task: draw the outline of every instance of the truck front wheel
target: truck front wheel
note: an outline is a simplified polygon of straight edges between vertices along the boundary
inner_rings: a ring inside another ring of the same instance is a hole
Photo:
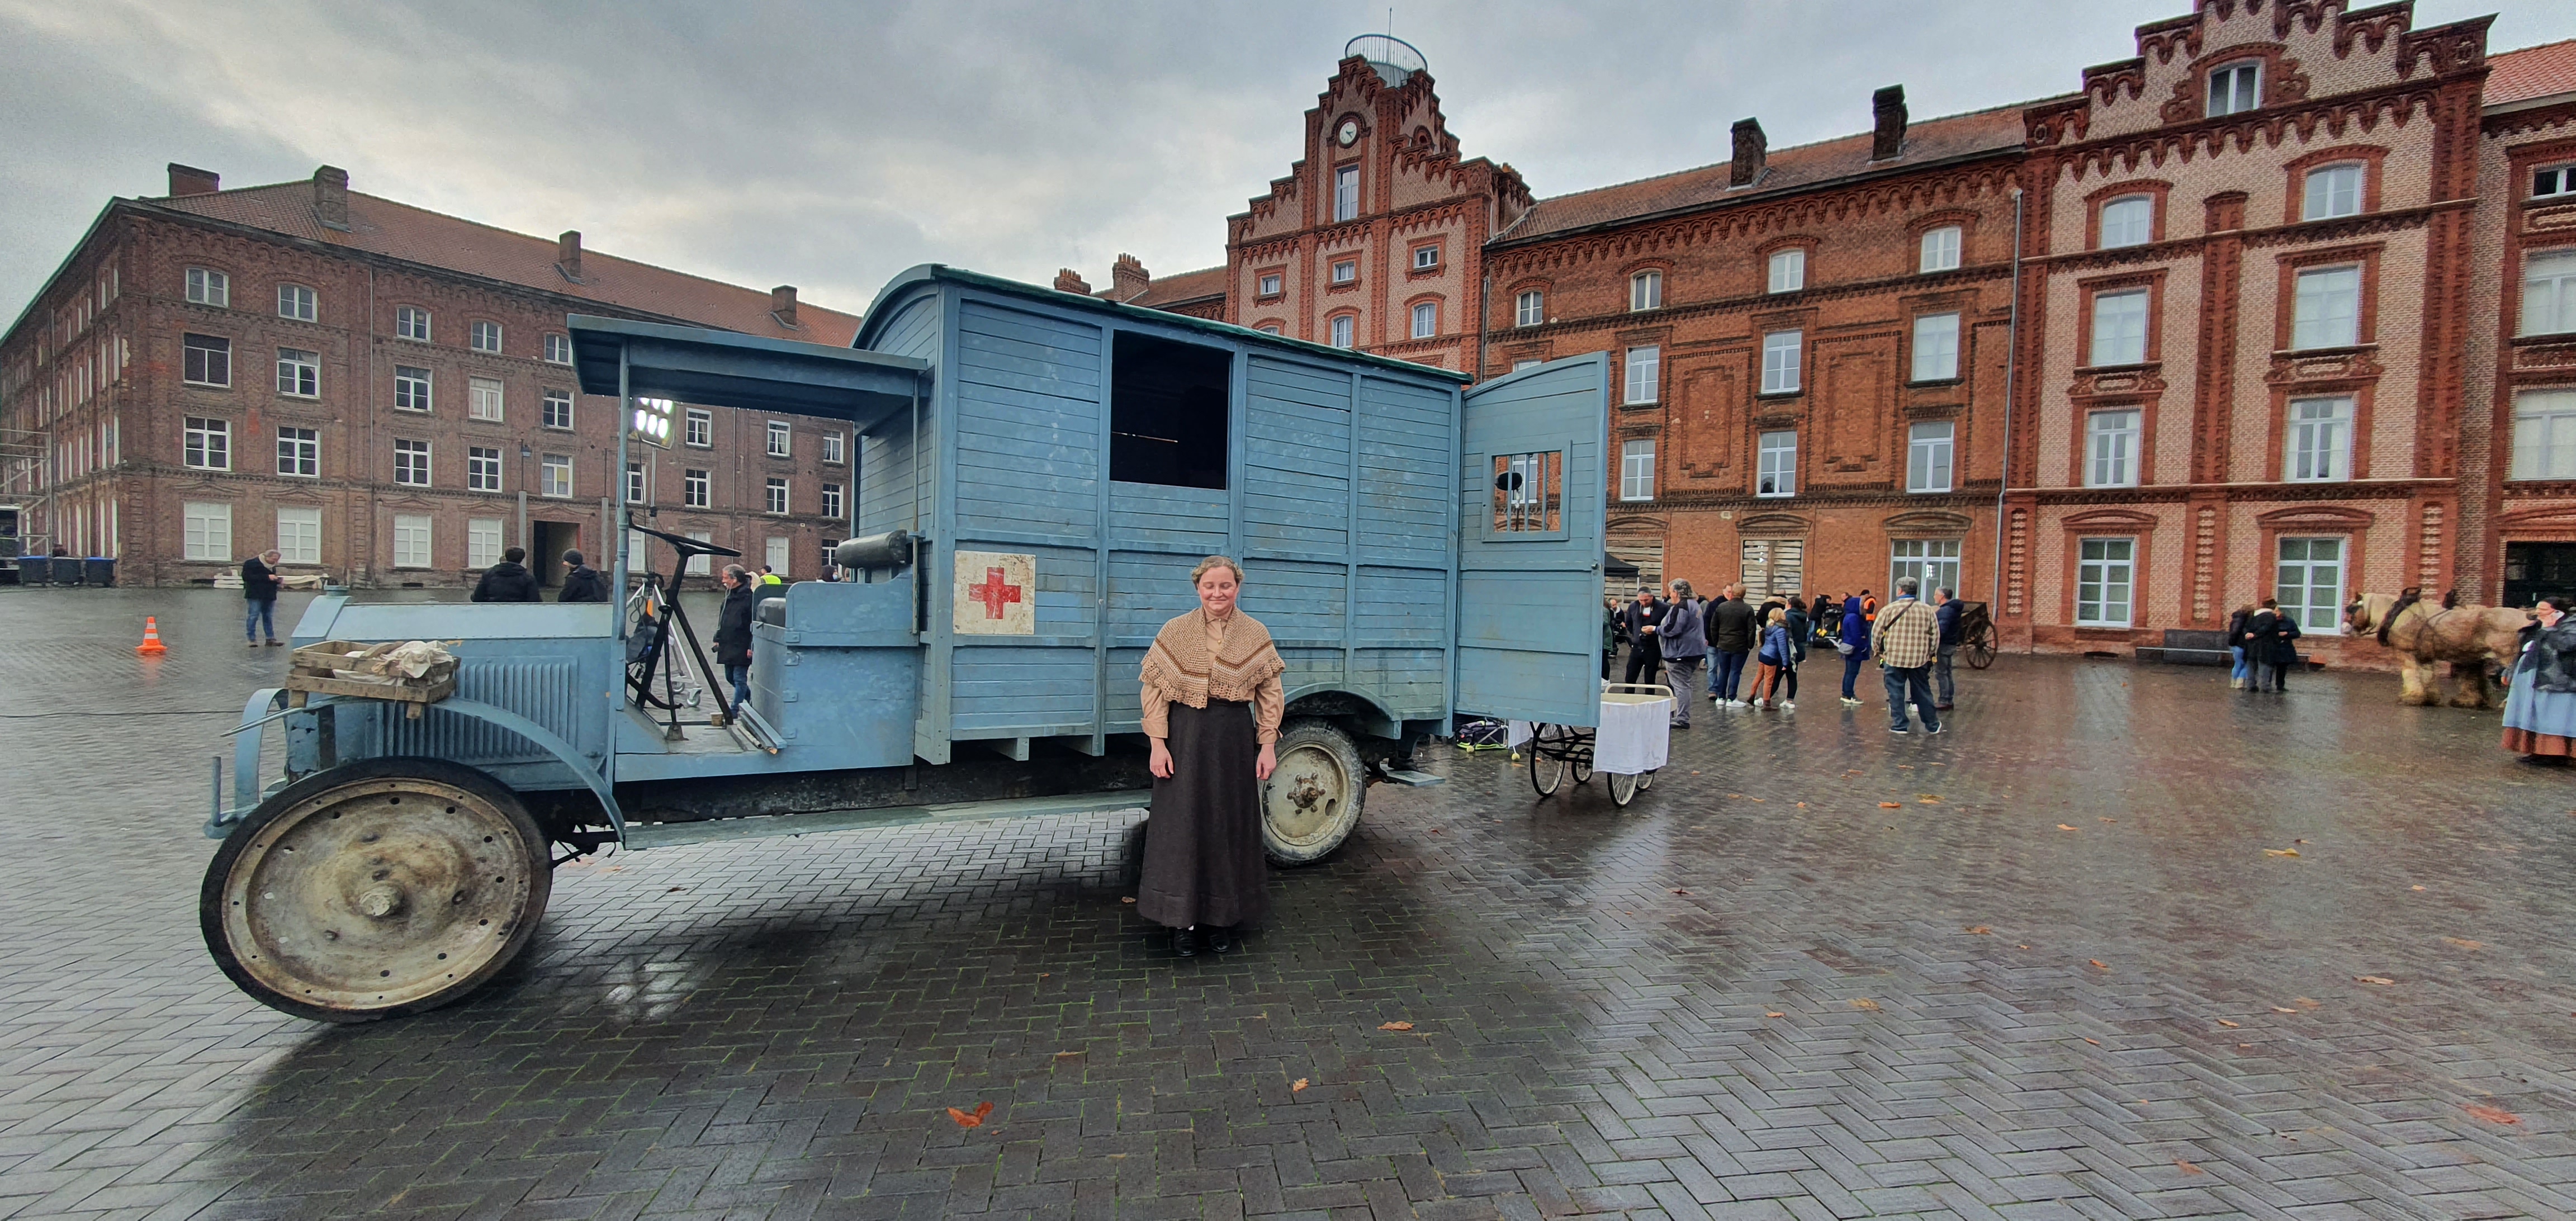
[[[1286,867],[1321,861],[1340,847],[1358,823],[1364,803],[1366,780],[1358,750],[1347,733],[1333,723],[1313,718],[1289,721],[1274,748],[1278,768],[1262,788],[1263,835],[1270,860]]]

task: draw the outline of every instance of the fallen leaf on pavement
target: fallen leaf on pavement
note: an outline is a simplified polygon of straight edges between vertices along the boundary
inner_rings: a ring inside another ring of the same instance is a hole
[[[2298,857],[2302,855],[2295,849],[2263,849],[2264,855],[2275,857]]]
[[[2271,1006],[2274,1012],[2286,1014],[2294,1014],[2298,1012],[2296,1009],[2278,1006]]]
[[[1688,896],[1691,892],[1686,889],[1676,888],[1670,892],[1677,895]]]
[[[2174,1163],[2187,1174],[2198,1175],[2207,1173],[2188,1160],[2176,1158]]]
[[[1803,802],[1796,803],[1797,808],[1807,808],[1808,804],[1809,803]]]
[[[2519,1116],[2502,1109],[2482,1104],[2465,1104],[2463,1109],[2472,1116],[2490,1122],[2501,1124],[2518,1124],[2522,1121]]]
[[[2460,948],[2468,950],[2477,950],[2483,948],[2483,943],[2473,940],[2446,936],[2442,939],[2448,943]]]
[[[2103,970],[2108,970],[2107,965],[2100,960],[2096,959],[2091,959],[2087,961],[2094,967]]]
[[[1918,799],[1935,801],[1939,800],[1938,794],[1922,793],[1918,793]]]
[[[666,893],[677,893],[685,891],[688,888],[684,887],[675,886],[667,888]]]
[[[1764,1015],[1767,1018],[1780,1018],[1785,1017],[1785,1013],[1774,1011],[1766,1011]]]
[[[2062,831],[2075,832],[2077,828],[2069,824],[2061,823],[2056,826]]]
[[[1084,1056],[1087,1052],[1080,1050],[1065,1050],[1054,1053],[1056,1058],[1066,1058]]]
[[[2396,982],[2391,978],[2369,975],[2358,975],[2353,977],[2356,981],[2371,985],[2386,986],[2391,986]]]
[[[1879,1003],[1874,1000],[1865,998],[1860,998],[1849,1001],[1852,1008],[1867,1011],[1875,1011],[1880,1009]]]
[[[1891,802],[1883,801],[1878,804],[1880,808],[1891,809],[1896,809],[1901,808],[1901,804],[1896,802]]]
[[[1405,1021],[1389,1021],[1381,1025],[1378,1029],[1385,1031],[1395,1031],[1399,1032],[1410,1031],[1414,1028],[1413,1022]]]
[[[1940,798],[1936,797],[1926,797],[1918,799],[1918,804],[1934,805],[1943,804]]]
[[[2419,884],[2411,886],[2410,890],[2418,892],[2426,891],[2425,887]]]
[[[2095,1046],[2101,1046],[2098,1040],[2088,1037],[2084,1037],[2083,1041]]]
[[[1981,935],[1991,934],[1992,930],[1989,926],[1978,925],[1966,927],[1964,931],[1970,934]]]
[[[1309,1087],[1309,1079],[1300,1077],[1293,1082],[1291,1087],[1292,1093],[1301,1092]]]
[[[2293,997],[2293,1004],[2305,1009],[2312,1010],[2322,1008],[2324,1003],[2311,998],[2301,997]]]
[[[2223,1027],[2232,1028],[2239,1028],[2240,1024],[2226,1019],[2217,1019],[2217,1023]]]
[[[981,1126],[994,1109],[994,1105],[990,1100],[979,1104],[974,1111],[970,1112],[953,1107],[947,1109],[948,1114],[956,1124],[962,1128],[973,1128]]]
[[[2099,821],[2108,824],[2116,823],[2116,819],[2105,816],[2103,817],[2099,817]]]

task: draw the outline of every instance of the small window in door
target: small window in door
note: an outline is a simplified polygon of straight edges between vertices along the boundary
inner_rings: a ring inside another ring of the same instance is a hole
[[[1498,534],[1553,534],[1562,532],[1563,451],[1542,451],[1494,457],[1493,531]]]
[[[1229,390],[1233,358],[1232,352],[1122,331],[1114,340],[1110,411],[1112,480],[1219,490],[1227,486]]]

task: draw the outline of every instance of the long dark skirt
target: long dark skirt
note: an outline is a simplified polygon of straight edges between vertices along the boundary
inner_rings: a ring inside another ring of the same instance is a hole
[[[1204,710],[1177,703],[1170,704],[1167,746],[1174,762],[1174,776],[1155,780],[1137,907],[1143,917],[1168,927],[1245,925],[1257,922],[1267,911],[1266,872],[1256,769],[1259,746],[1250,704],[1211,699]]]

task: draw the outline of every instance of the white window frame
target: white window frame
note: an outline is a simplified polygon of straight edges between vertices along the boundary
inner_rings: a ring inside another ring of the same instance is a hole
[[[1661,308],[1663,301],[1663,271],[1650,269],[1634,273],[1630,279],[1631,293],[1630,312],[1643,312]]]
[[[398,485],[412,487],[431,487],[434,476],[434,445],[430,442],[397,437],[393,442],[395,455],[394,482]]]
[[[1412,269],[1418,271],[1436,269],[1439,265],[1439,247],[1434,243],[1413,248],[1412,257]]]
[[[419,306],[397,306],[395,321],[396,337],[403,340],[426,343],[431,342],[434,332],[431,312]]]
[[[1356,220],[1359,210],[1360,184],[1360,166],[1353,164],[1335,168],[1333,188],[1333,222],[1338,223]]]
[[[2134,487],[2139,485],[2140,477],[2143,409],[2135,406],[2092,411],[2085,416],[2085,438],[2084,487]]]
[[[1655,465],[1655,441],[1650,438],[1624,440],[1621,447],[1620,499],[1624,501],[1647,501],[1654,499]]]
[[[1411,339],[1424,339],[1436,337],[1438,333],[1438,304],[1431,302],[1422,302],[1414,305],[1411,310]]]
[[[434,401],[434,371],[426,368],[396,365],[394,369],[394,410],[428,413]]]
[[[1918,275],[1955,270],[1961,266],[1963,247],[1963,226],[1949,225],[1929,229],[1922,234],[1919,245]]]
[[[232,383],[232,343],[229,337],[182,333],[182,379],[185,384],[208,387],[229,388]],[[200,362],[202,377],[189,377],[188,354],[191,350],[208,353]],[[222,367],[220,380],[215,375],[213,356],[220,355]],[[206,343],[191,343],[192,339]]]
[[[300,284],[282,283],[277,286],[278,316],[286,319],[310,322],[316,321],[318,314],[318,296],[314,289]]]
[[[820,516],[837,520],[845,517],[842,485],[835,483],[822,483],[820,487]]]
[[[1342,285],[1356,283],[1357,260],[1341,260],[1333,262],[1330,266],[1330,282],[1335,285]]]
[[[281,564],[320,565],[321,559],[322,509],[315,506],[279,506],[276,511],[276,546],[281,554]]]
[[[835,430],[821,434],[821,461],[826,464],[838,465],[844,463],[846,450],[845,435]]]
[[[393,519],[392,565],[398,569],[427,569],[434,566],[434,519],[428,514],[396,514]]]
[[[1283,328],[1281,324],[1276,322],[1266,322],[1256,328],[1259,332],[1267,335],[1278,336],[1283,334]]]
[[[1917,494],[1945,493],[1953,490],[1956,426],[1954,421],[1924,421],[1909,425],[1907,492]]]
[[[1623,356],[1624,390],[1623,403],[1630,405],[1649,404],[1657,401],[1660,389],[1660,346],[1638,346],[1625,349]]]
[[[1515,325],[1521,327],[1541,326],[1545,319],[1543,290],[1531,289],[1517,293],[1515,304]]]
[[[1961,314],[1951,312],[1920,315],[1915,319],[1910,380],[1916,384],[1958,380],[1961,333]]]
[[[789,512],[791,489],[787,478],[778,476],[767,476],[764,485],[764,513],[782,516]]]
[[[207,562],[227,562],[233,559],[231,538],[233,506],[227,502],[184,502],[183,507],[183,558],[188,561]]]
[[[2329,349],[2356,346],[2362,341],[2359,330],[2363,269],[2357,264],[2301,269],[2294,276],[2293,315],[2290,346],[2292,350]]]
[[[544,360],[548,363],[568,365],[573,363],[573,355],[571,342],[567,334],[550,332],[545,335],[543,342]]]
[[[2342,612],[2349,568],[2349,542],[2344,536],[2286,536],[2276,539],[2274,593],[2280,611],[2308,635],[2343,635]],[[2320,569],[2330,575],[2326,584],[2318,581]],[[2319,548],[2328,548],[2330,555],[2320,557]]]
[[[2536,167],[2532,174],[2532,184],[2529,199],[2553,199],[2576,194],[2576,162],[2563,165]]]
[[[2517,480],[2576,480],[2576,387],[2526,389],[2516,394],[2509,478]]]
[[[1796,430],[1778,430],[1758,434],[1756,498],[1789,498],[1796,494],[1798,440]]]
[[[2117,249],[2149,244],[2153,241],[2156,200],[2152,194],[2127,194],[2107,200],[2102,204],[2098,225],[2098,249]]]
[[[1282,295],[1284,288],[1284,276],[1279,273],[1266,273],[1257,277],[1257,296],[1266,297]]]
[[[2519,317],[2519,335],[2532,335],[2576,333],[2576,247],[2562,247],[2530,254],[2526,260]]]
[[[466,538],[467,548],[465,565],[468,570],[486,569],[502,561],[504,550],[504,520],[495,518],[468,518],[466,525]]]
[[[1761,394],[1789,394],[1799,392],[1802,384],[1803,332],[1799,330],[1767,332],[1764,337]]]
[[[469,349],[498,355],[502,350],[503,334],[501,323],[477,319],[469,322]]]
[[[686,408],[684,416],[684,445],[696,448],[712,448],[712,414],[709,410],[698,408]]]
[[[1346,349],[1354,348],[1355,315],[1343,314],[1332,318],[1329,322],[1330,346]]]
[[[500,379],[468,376],[468,419],[498,422],[505,420],[504,385]]]
[[[763,561],[765,566],[784,580],[791,579],[792,538],[780,536],[767,536],[764,541]]]
[[[1536,367],[1544,363],[1543,360],[1532,358],[1516,359],[1511,366],[1511,372],[1517,372]]]
[[[1960,581],[1961,540],[1956,539],[1891,539],[1889,589],[1895,589],[1903,578],[1910,576],[1917,580],[1919,596],[1928,604],[1937,589],[1957,589]]]
[[[1768,257],[1766,272],[1766,293],[1781,294],[1803,290],[1805,282],[1806,252],[1803,248],[1791,248],[1774,252]]]
[[[570,391],[548,390],[543,393],[541,400],[541,423],[544,428],[570,432],[574,427],[574,396]]]
[[[649,494],[648,479],[649,468],[643,461],[630,461],[627,465],[626,475],[627,485],[627,499],[629,503],[648,503],[651,498]]]
[[[2129,628],[2135,624],[2135,590],[2136,539],[2132,536],[2086,537],[2078,539],[2076,627]],[[2111,617],[2116,606],[2118,618]]]
[[[2310,221],[2361,215],[2366,194],[2366,165],[2361,162],[2342,162],[2311,168],[2302,177],[2302,220]]]
[[[229,307],[229,273],[208,268],[192,266],[185,270],[185,299],[190,303],[221,309]]]
[[[299,478],[319,478],[319,428],[282,426],[275,429],[276,472],[280,477]]]
[[[2142,287],[2096,292],[2091,303],[2092,321],[2087,363],[2091,367],[2116,367],[2147,363],[2148,317],[2151,304],[2150,289]]]
[[[2205,95],[2205,117],[2211,118],[2251,111],[2261,106],[2261,84],[2262,66],[2260,60],[2241,60],[2215,66],[2210,70]]]
[[[189,469],[223,471],[232,470],[230,459],[231,449],[230,421],[220,418],[183,416],[183,465]]]
[[[765,437],[765,454],[770,457],[786,458],[792,456],[792,427],[788,421],[770,420],[766,422]]]
[[[503,491],[503,458],[501,447],[469,446],[467,450],[467,487],[469,491],[497,493]]]
[[[277,394],[310,399],[319,397],[320,353],[301,349],[278,348],[275,367]]]
[[[574,457],[567,454],[544,453],[540,455],[540,496],[551,499],[568,499],[574,496]]]
[[[711,507],[711,472],[705,469],[683,468],[683,506],[694,508]]]
[[[2319,396],[2290,399],[2285,408],[2284,467],[2282,477],[2285,482],[2335,482],[2351,480],[2355,401],[2351,396]]]

